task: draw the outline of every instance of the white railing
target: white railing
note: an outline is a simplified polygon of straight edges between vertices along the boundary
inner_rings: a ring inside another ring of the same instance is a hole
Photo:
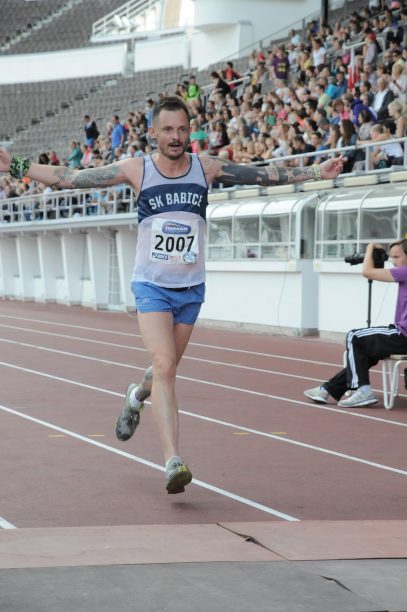
[[[22,196],[5,200],[0,200],[0,223],[34,223],[42,221],[58,221],[80,217],[111,215],[126,213],[136,213],[136,199],[132,189],[126,185],[95,190],[67,190]]]
[[[160,30],[162,26],[163,10],[163,0],[130,0],[130,1],[104,16],[93,24],[92,29],[92,36],[95,37],[113,34],[127,33],[148,30]]]
[[[114,215],[126,213],[136,214],[137,208],[137,203],[133,190],[127,185],[120,185],[115,187],[86,190],[67,190],[28,195],[0,200],[0,223],[34,223],[45,220],[50,221],[93,216]],[[331,157],[345,154],[350,151],[365,150],[365,169],[360,174],[381,174],[394,170],[395,166],[379,171],[371,169],[371,154],[373,149],[381,145],[399,143],[404,144],[403,163],[399,168],[407,169],[407,137],[403,138],[363,143],[356,146],[346,147],[273,158],[264,162],[258,162],[253,165],[278,164],[283,163],[290,166],[303,167],[306,159],[318,157]],[[356,173],[342,174],[336,181],[339,186],[341,179]],[[231,192],[229,187],[226,192]]]

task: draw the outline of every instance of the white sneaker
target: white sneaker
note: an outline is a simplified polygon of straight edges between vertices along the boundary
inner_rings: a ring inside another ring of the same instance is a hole
[[[338,406],[345,407],[355,407],[364,406],[377,403],[377,400],[372,390],[366,392],[358,388],[351,396],[346,399],[342,400],[338,402]]]
[[[319,386],[314,388],[304,391],[304,395],[315,402],[320,403],[327,403],[327,402],[329,395],[328,391],[322,387]]]

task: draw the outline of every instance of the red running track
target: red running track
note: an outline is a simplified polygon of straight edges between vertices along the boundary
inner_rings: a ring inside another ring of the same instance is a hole
[[[197,327],[179,370],[177,389],[180,407],[180,448],[196,479],[181,496],[166,495],[159,442],[149,406],[144,411],[139,429],[131,440],[123,444],[115,438],[114,428],[128,382],[139,379],[148,362],[134,316],[69,307],[2,300],[0,304],[0,367],[1,479],[0,526],[41,527],[239,522],[255,521],[407,519],[407,395],[399,397],[393,411],[384,411],[381,401],[377,406],[350,410],[338,408],[333,402],[320,407],[303,397],[303,390],[329,377],[341,365],[343,346],[310,338],[297,338],[226,331]],[[371,379],[380,394],[380,378],[377,370]]]

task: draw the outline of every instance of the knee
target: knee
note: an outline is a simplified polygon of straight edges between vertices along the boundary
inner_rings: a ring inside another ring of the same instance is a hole
[[[153,372],[154,380],[159,380],[162,382],[168,383],[175,380],[176,372],[176,359],[169,356],[161,355],[153,358]]]

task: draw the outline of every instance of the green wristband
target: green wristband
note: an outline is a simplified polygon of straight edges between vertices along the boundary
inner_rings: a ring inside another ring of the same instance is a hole
[[[13,155],[10,165],[10,169],[9,172],[12,177],[17,179],[21,179],[26,176],[32,163],[30,159],[17,155]]]

